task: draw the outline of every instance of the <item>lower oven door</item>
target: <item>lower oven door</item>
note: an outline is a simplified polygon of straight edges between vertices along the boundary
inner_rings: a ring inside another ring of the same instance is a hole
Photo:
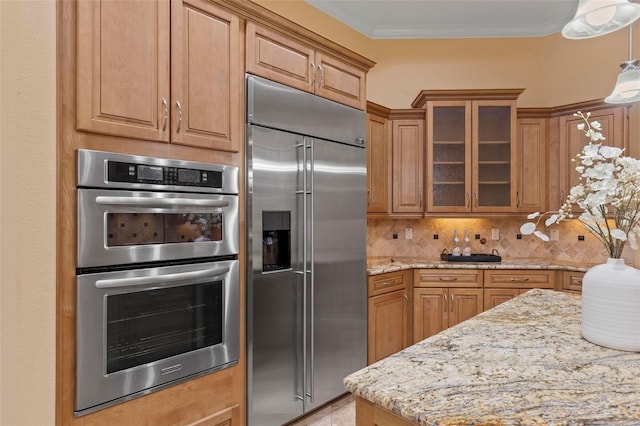
[[[82,415],[135,396],[143,395],[164,386],[237,363],[239,350],[239,305],[238,260],[213,262],[81,275],[77,277],[77,368],[76,415]]]
[[[238,195],[111,190],[80,188],[78,192],[78,240],[77,267],[81,268],[217,256],[237,255],[239,242],[238,215]]]

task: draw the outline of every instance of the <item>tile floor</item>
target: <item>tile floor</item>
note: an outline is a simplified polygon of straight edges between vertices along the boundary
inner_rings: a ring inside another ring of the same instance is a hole
[[[288,426],[355,426],[355,401],[352,394],[348,394],[340,399],[335,400],[329,405],[301,419],[287,425]]]

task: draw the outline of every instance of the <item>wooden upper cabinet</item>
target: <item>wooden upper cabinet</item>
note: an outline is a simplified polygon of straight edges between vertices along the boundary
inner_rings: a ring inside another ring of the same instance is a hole
[[[297,40],[273,29],[248,21],[246,32],[246,68],[247,72],[302,90],[363,110],[366,108],[365,80],[365,70],[307,44]]]
[[[424,209],[424,193],[423,184],[424,176],[423,172],[424,164],[424,120],[414,119],[394,119],[392,135],[393,179],[392,213],[422,213]]]
[[[168,114],[164,114],[164,104],[168,105],[170,93],[169,63],[170,25],[170,10],[168,1],[144,1],[138,2],[95,0],[96,1],[77,1],[77,128],[81,130],[135,138],[163,141],[169,141]]]
[[[134,2],[96,0],[78,2],[77,109],[77,128],[81,130],[139,139],[168,142],[227,151],[238,151],[242,128],[242,71],[239,18],[231,13],[205,0],[169,0]]]
[[[560,116],[559,121],[559,135],[558,140],[559,154],[558,177],[560,181],[557,206],[550,206],[550,208],[557,208],[563,203],[571,188],[579,183],[580,174],[574,170],[577,165],[573,160],[589,142],[589,138],[585,135],[583,131],[578,129],[577,125],[584,122],[579,117],[573,116],[573,112]],[[606,139],[601,144],[623,148],[628,153],[628,131],[627,108],[623,106],[618,106],[592,110],[589,122],[598,121],[602,127],[601,132]],[[581,109],[586,115],[587,110]]]
[[[516,126],[517,98],[522,89],[504,89],[500,90],[479,90],[457,91],[444,90],[422,91],[412,104],[414,108],[421,107],[426,108],[427,120],[427,213],[517,213],[517,190],[518,150]]]
[[[378,105],[368,102],[367,105],[367,188],[368,194],[367,213],[388,213],[389,209],[389,200],[390,166],[391,160],[390,143],[391,139],[389,122],[388,117],[389,110]]]
[[[229,151],[238,151],[243,123],[242,94],[242,60],[240,38],[239,18],[232,13],[214,5],[207,0],[172,0],[171,47],[171,142],[191,146]]]
[[[519,166],[517,199],[519,212],[531,213],[538,211],[542,212],[546,211],[547,189],[547,180],[546,167],[548,132],[548,118],[523,118],[517,120],[518,144],[518,162]]]

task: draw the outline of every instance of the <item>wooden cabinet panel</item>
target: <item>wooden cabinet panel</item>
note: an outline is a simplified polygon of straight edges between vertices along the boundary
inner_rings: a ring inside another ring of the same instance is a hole
[[[515,288],[530,289],[534,288],[555,289],[554,276],[554,272],[549,270],[484,270],[484,284],[485,288]]]
[[[233,406],[189,424],[189,426],[240,426],[240,417],[239,408],[238,404]]]
[[[397,272],[387,273],[369,277],[368,282],[368,295],[369,297],[407,288],[407,284],[405,281],[405,272],[401,271]]]
[[[368,298],[368,364],[373,363],[392,354],[401,350],[410,344],[407,329],[407,324],[409,315],[408,308],[408,297],[406,291],[404,289]]]
[[[579,183],[580,174],[575,171],[576,164],[573,160],[581,151],[584,146],[590,142],[582,131],[577,129],[577,125],[583,123],[581,118],[568,114],[560,117],[558,121],[559,129],[558,145],[559,153],[558,177],[560,181],[559,189],[560,193],[558,197],[551,197],[558,200],[558,206],[548,206],[554,210],[563,203],[571,188]],[[628,150],[628,121],[626,107],[620,106],[606,108],[592,111],[589,121],[598,121],[602,127],[601,132],[606,139],[601,142],[605,145],[614,146]]]
[[[101,1],[78,1],[77,112],[77,129],[138,139],[175,143],[204,148],[238,152],[242,134],[243,77],[239,17],[205,0],[167,0],[144,2]]]
[[[392,144],[393,152],[393,199],[392,212],[397,213],[423,213],[423,185],[424,129],[424,122],[420,120],[393,120]]]
[[[247,72],[262,76],[289,86],[315,94],[362,110],[366,109],[365,70],[357,67],[325,52],[318,51],[313,47],[285,35],[279,32],[248,21],[246,32],[246,64]]]
[[[414,343],[436,334],[447,328],[448,320],[448,306],[447,299],[444,298],[449,289],[441,288],[414,288],[414,320],[413,337]]]
[[[247,72],[262,76],[289,86],[312,93],[314,92],[314,65],[315,52],[313,48],[283,35],[278,32],[249,21],[246,28],[246,68]]]
[[[239,20],[237,16],[204,0],[185,0],[184,2],[172,0],[172,26],[171,71],[172,75],[171,142],[198,147],[238,152],[242,122],[241,100],[242,88],[241,54]]]
[[[390,143],[388,119],[372,113],[367,113],[367,182],[368,198],[367,213],[387,213],[389,202],[389,188],[390,176],[389,171]]]
[[[512,288],[506,289],[484,288],[484,309],[486,310],[490,309],[515,297],[521,294],[522,289]]]
[[[519,212],[531,213],[537,211],[542,212],[546,211],[547,187],[547,178],[546,169],[548,120],[544,118],[517,119],[518,143],[519,152],[518,157],[519,170],[518,181],[517,203]]]
[[[319,74],[316,78],[316,86],[315,91],[317,95],[360,109],[365,109],[366,105],[365,80],[365,72],[362,70],[328,54],[323,52],[316,52],[315,59],[316,67]]]
[[[170,10],[168,1],[138,2],[96,1],[77,1],[77,129],[86,131],[151,140],[169,141],[168,125],[163,108],[163,100],[168,104],[170,92],[169,61],[169,32]]]
[[[481,289],[451,288],[448,295],[450,308],[447,326],[450,327],[483,312],[483,290]]]
[[[564,291],[571,292],[581,293],[582,289],[582,280],[584,276],[585,272],[569,271],[562,271],[562,288]]]
[[[422,269],[414,271],[414,286],[419,287],[482,287],[483,279],[482,270],[468,269]]]

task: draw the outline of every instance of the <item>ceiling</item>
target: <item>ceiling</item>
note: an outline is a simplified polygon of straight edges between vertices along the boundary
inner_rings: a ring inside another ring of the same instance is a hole
[[[304,0],[309,4],[373,39],[486,38],[513,37],[541,37],[561,31],[564,25],[572,19],[577,8],[578,0]]]

